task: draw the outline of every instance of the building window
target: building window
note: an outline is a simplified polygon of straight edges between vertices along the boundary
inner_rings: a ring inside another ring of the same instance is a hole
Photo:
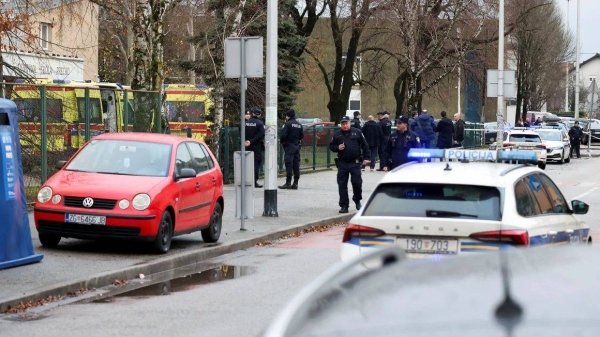
[[[596,81],[596,76],[589,76],[589,83],[592,83],[595,79]]]
[[[50,29],[49,24],[45,23],[41,23],[40,26],[40,45],[41,49],[46,50],[48,50],[49,38],[49,33]]]

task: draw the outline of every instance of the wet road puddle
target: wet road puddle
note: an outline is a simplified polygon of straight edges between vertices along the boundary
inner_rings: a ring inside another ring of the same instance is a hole
[[[172,293],[187,291],[203,285],[238,278],[252,274],[256,271],[254,267],[241,266],[221,265],[216,267],[196,272],[192,270],[197,268],[185,267],[169,272],[153,275],[144,280],[138,279],[133,280],[128,284],[97,296],[91,299],[85,300],[79,303],[110,303],[118,301],[123,298],[141,299],[150,297],[168,295]]]

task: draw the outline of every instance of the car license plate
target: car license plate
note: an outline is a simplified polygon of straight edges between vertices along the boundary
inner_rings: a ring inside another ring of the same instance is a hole
[[[106,216],[85,215],[79,214],[67,214],[69,213],[65,214],[65,222],[82,224],[97,225],[105,225],[106,223]]]
[[[452,239],[437,239],[415,238],[398,238],[396,241],[398,245],[402,248],[408,253],[442,254],[457,254],[458,246],[458,240]]]

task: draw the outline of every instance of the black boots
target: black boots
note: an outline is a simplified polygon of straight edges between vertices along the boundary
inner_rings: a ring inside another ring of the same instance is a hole
[[[294,177],[294,181],[292,185],[291,182],[292,178],[290,177],[286,177],[286,183],[283,185],[278,187],[281,189],[292,189],[297,190],[298,188],[298,183],[299,177]]]
[[[279,186],[280,189],[292,189],[291,180],[293,178],[289,177],[286,177],[286,183],[283,185]],[[296,188],[297,190],[297,185]]]

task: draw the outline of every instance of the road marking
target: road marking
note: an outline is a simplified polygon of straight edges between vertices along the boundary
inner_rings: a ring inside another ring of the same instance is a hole
[[[596,188],[593,188],[586,192],[572,198],[573,199],[579,199],[590,194],[594,192],[598,189],[598,187],[594,187]]]

